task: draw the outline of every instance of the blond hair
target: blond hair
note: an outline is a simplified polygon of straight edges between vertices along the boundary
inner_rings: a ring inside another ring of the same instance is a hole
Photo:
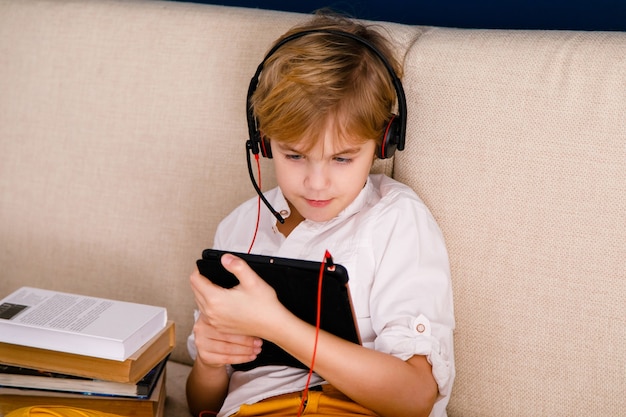
[[[345,32],[358,36],[375,47],[387,60],[399,78],[400,68],[385,37],[374,29],[358,21],[324,12],[316,15],[309,23],[293,28],[276,41],[275,45],[287,37],[303,31],[315,31],[285,43],[266,60],[256,89],[250,101],[261,135],[269,139],[289,144],[306,140],[305,147],[312,148],[330,123],[336,131],[336,138],[351,141],[365,141],[373,139],[380,145],[384,130],[393,112],[396,94],[392,80],[387,68],[379,56],[363,43],[349,37],[323,31],[336,31]]]

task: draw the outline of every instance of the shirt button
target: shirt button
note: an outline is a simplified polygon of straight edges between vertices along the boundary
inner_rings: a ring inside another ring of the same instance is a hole
[[[420,323],[416,326],[416,329],[418,333],[423,333],[425,330],[426,329],[424,324]]]

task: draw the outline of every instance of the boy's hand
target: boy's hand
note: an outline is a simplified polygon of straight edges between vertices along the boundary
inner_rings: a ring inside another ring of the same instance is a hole
[[[287,309],[278,301],[275,290],[256,274],[245,261],[231,254],[224,254],[221,260],[224,267],[239,279],[240,284],[230,289],[225,289],[214,284],[200,274],[196,268],[190,279],[192,288],[198,308],[202,314],[202,321],[217,333],[224,335],[254,336],[266,339],[272,335],[271,327],[280,323],[284,314],[290,314]]]
[[[261,350],[262,340],[258,338],[250,336],[245,336],[221,333],[209,324],[203,313],[201,313],[193,328],[195,343],[198,354],[198,359],[207,366],[214,367],[221,367],[228,364],[237,364],[249,362],[255,359]]]

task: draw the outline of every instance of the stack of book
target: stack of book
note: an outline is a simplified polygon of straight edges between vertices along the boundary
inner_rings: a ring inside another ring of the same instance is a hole
[[[70,407],[85,408],[133,417],[162,417],[164,407],[166,362],[175,344],[175,327],[164,308],[33,288],[23,287],[0,301],[0,416],[18,408],[37,405],[62,405]]]

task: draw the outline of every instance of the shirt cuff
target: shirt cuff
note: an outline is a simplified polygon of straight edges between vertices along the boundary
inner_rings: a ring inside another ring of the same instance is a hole
[[[434,378],[437,383],[440,394],[445,395],[449,393],[452,370],[450,362],[441,355],[440,343],[432,334],[432,328],[430,322],[423,314],[415,318],[407,317],[397,319],[387,324],[379,336],[375,339],[375,350],[393,355],[405,361],[415,355],[419,355],[426,356],[428,361],[432,367],[432,373]]]

